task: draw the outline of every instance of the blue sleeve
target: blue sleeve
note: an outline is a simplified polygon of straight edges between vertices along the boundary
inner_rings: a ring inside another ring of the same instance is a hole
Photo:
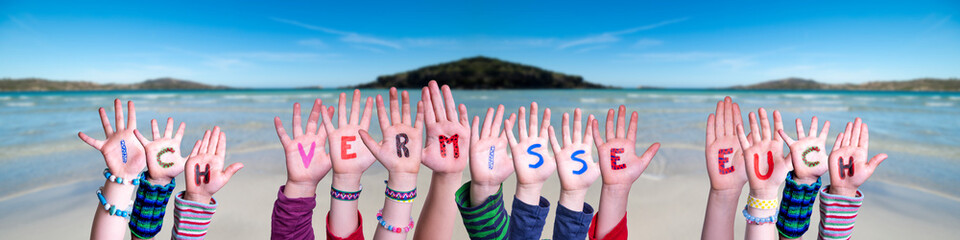
[[[545,221],[550,209],[550,204],[548,200],[541,196],[539,201],[539,205],[530,205],[523,202],[515,197],[512,206],[510,224],[510,239],[540,239],[541,234],[545,225]]]
[[[569,209],[562,205],[558,205],[555,219],[553,235],[553,239],[557,240],[574,239],[581,240],[586,238],[589,231],[589,227],[593,217],[594,209],[588,204],[584,202],[583,211],[581,212],[577,212]]]

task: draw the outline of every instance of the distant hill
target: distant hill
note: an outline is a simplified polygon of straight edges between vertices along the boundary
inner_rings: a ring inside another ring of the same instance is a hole
[[[833,84],[821,83],[810,79],[794,78],[785,78],[787,79],[774,80],[751,85],[731,87],[727,89],[771,90],[864,90],[887,91],[960,91],[960,79],[953,78],[947,79],[923,78],[905,81],[875,81],[859,84]]]
[[[213,86],[186,80],[167,78],[150,79],[139,83],[129,84],[101,84],[85,81],[59,81],[35,78],[12,79],[8,78],[0,79],[0,91],[71,91],[94,90],[190,90],[213,89],[230,89],[229,87],[223,86]]]
[[[543,89],[566,88],[609,88],[606,86],[585,81],[581,76],[570,75],[542,69],[537,67],[510,62],[488,57],[478,56],[455,61],[437,64],[405,72],[389,75],[379,76],[376,81],[358,85],[353,87],[360,88],[387,88],[391,87],[404,88],[420,88],[427,85],[430,80],[436,80],[442,84],[446,84],[455,89]]]

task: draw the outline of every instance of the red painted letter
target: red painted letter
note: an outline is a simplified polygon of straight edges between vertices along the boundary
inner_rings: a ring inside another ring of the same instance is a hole
[[[754,154],[755,160],[754,158],[754,163],[755,175],[761,180],[766,180],[770,178],[772,174],[774,169],[774,165],[773,156],[771,151],[768,151],[767,156],[767,158],[768,170],[766,174],[761,174],[759,168],[759,156],[758,154]]]
[[[352,147],[347,143],[350,141],[355,141],[357,137],[353,136],[342,136],[341,139],[341,158],[344,159],[352,159],[357,157],[356,153],[349,153],[348,155],[347,151]]]

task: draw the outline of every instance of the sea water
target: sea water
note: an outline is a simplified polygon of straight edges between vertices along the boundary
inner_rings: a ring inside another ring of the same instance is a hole
[[[487,108],[503,104],[510,114],[533,101],[553,111],[552,124],[559,127],[562,114],[581,107],[585,118],[589,113],[599,117],[602,123],[608,109],[623,105],[639,114],[638,148],[644,148],[654,142],[662,143],[662,150],[644,176],[704,174],[703,148],[707,115],[715,111],[716,101],[730,95],[742,108],[743,117],[760,107],[781,111],[786,132],[795,137],[795,118],[801,118],[807,130],[812,116],[832,123],[827,149],[832,148],[833,141],[846,123],[859,116],[870,126],[870,154],[887,153],[889,157],[874,174],[872,180],[918,188],[950,198],[960,199],[960,146],[960,93],[872,92],[850,91],[736,91],[714,90],[458,90],[454,91],[456,102],[466,104],[470,117],[484,114]],[[279,115],[289,130],[292,103],[303,103],[304,122],[314,99],[319,97],[326,105],[336,105],[340,90],[227,90],[222,91],[100,91],[76,92],[0,93],[0,193],[0,201],[54,186],[97,179],[105,165],[99,153],[78,139],[77,132],[83,132],[98,139],[104,139],[97,108],[104,107],[111,122],[113,118],[113,99],[132,100],[136,103],[138,129],[150,138],[150,119],[157,119],[162,129],[168,116],[188,124],[181,149],[188,151],[205,130],[219,125],[228,135],[228,160],[263,161],[267,164],[283,164],[276,159],[243,158],[245,153],[281,148],[272,121]],[[371,135],[379,137],[379,127],[373,110],[371,124]],[[364,97],[387,94],[386,90],[363,90]],[[409,93],[414,103],[421,97],[417,88]]]

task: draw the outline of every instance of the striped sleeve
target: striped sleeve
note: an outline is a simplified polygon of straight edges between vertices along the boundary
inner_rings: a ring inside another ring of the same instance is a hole
[[[827,192],[828,187],[824,187],[820,192],[820,206],[821,218],[819,236],[820,239],[848,239],[852,236],[855,220],[858,214],[859,209],[862,204],[863,197],[862,193],[858,190],[855,197],[850,197],[839,195],[834,195]]]
[[[506,212],[502,198],[502,185],[495,194],[490,196],[482,203],[476,206],[469,206],[470,181],[457,190],[455,199],[467,231],[471,239],[506,239],[509,232],[510,215]]]
[[[184,192],[180,192],[175,198],[174,219],[174,226],[172,238],[176,240],[183,239],[204,239],[212,217],[215,212],[218,205],[215,199],[211,199],[211,203],[207,204],[200,203],[183,199]]]

